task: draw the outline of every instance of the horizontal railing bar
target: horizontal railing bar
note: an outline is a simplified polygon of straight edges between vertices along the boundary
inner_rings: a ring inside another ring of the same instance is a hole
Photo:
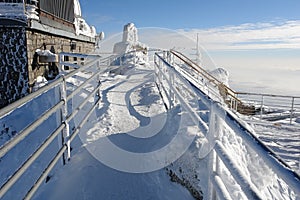
[[[257,189],[256,190],[255,186],[253,190],[253,186],[249,185],[246,180],[247,179],[243,179],[243,184],[247,183],[246,184],[246,187],[243,188],[243,191],[248,195],[246,196],[251,196],[257,199],[261,199],[263,198],[259,197],[259,193]],[[169,85],[173,91],[179,99],[181,103],[184,103],[184,107],[189,108],[185,103],[185,102],[181,96],[181,94],[180,96],[172,85],[171,87],[171,84],[167,81]],[[193,121],[195,121],[196,120],[198,124],[199,120],[198,122],[199,119],[194,119],[192,116]],[[192,109],[190,110],[188,109],[190,114],[194,112],[193,111]],[[242,182],[240,182],[241,178],[240,180],[236,180],[240,183]],[[169,68],[173,68],[170,66],[169,64]],[[251,188],[250,191],[249,193],[249,188]],[[166,76],[165,74],[162,75]],[[252,191],[254,190],[255,192]],[[161,57],[160,59],[162,59]],[[207,129],[208,131],[208,128]]]
[[[231,114],[227,111],[226,112],[226,116],[224,120],[229,127],[245,141],[245,143],[253,149],[267,164],[270,168],[290,186],[299,196],[300,194],[300,176],[293,170],[278,156],[269,148],[264,144],[256,137],[254,133],[253,133],[243,125]],[[224,108],[218,107],[219,112],[224,112]]]
[[[264,93],[259,93],[243,92],[236,92],[236,94],[241,95],[247,95],[258,96],[273,97],[288,98],[293,98],[300,99],[300,96],[296,96],[284,95],[268,94]]]
[[[78,126],[74,131],[72,135],[70,136],[69,141],[66,141],[66,143],[60,150],[54,158],[50,163],[43,173],[39,178],[37,181],[26,195],[24,199],[28,200],[31,199],[44,180],[50,172],[54,167],[57,162],[58,162],[59,159],[63,154],[65,150],[66,152],[67,146],[66,144],[70,141],[71,143],[75,138],[88,119],[99,103],[101,99],[100,97],[95,104],[85,116],[84,118]]]
[[[70,67],[74,69],[78,69],[81,67],[79,65],[75,63],[65,62],[60,62],[60,65],[66,66]]]
[[[30,190],[28,192],[24,198],[26,200],[30,200],[33,196],[37,190],[47,177],[48,175],[55,166],[56,164],[67,149],[67,145],[63,145],[56,155],[51,161],[48,166],[43,172],[41,175]]]
[[[36,98],[42,94],[57,86],[61,83],[62,79],[60,78],[58,79],[47,85],[46,85],[38,90],[22,98],[17,101],[12,103],[5,107],[1,109],[0,110],[0,118],[4,117],[5,116],[11,112],[15,109],[25,104],[35,98]]]
[[[9,151],[25,138],[28,135],[34,130],[42,123],[46,120],[60,108],[64,103],[65,102],[61,100],[61,101],[51,108],[46,112],[39,118],[31,124],[10,140],[0,147],[0,158],[1,158]]]
[[[31,199],[37,190],[43,182],[43,181],[47,176],[53,168],[59,159],[63,154],[66,149],[67,149],[67,145],[65,145],[68,143],[73,141],[90,116],[100,102],[101,98],[99,98],[95,104],[86,115],[82,121],[70,137],[68,141],[66,141],[66,143],[60,150],[58,153],[48,166],[40,177],[34,185],[26,195],[24,199],[28,200]]]
[[[258,139],[252,131],[247,128],[232,115],[229,111],[224,109],[217,105],[218,116],[222,116],[225,111],[225,119],[224,119],[227,125],[236,133],[241,137],[242,137],[246,144],[252,148],[267,164],[271,169],[289,185],[290,185],[297,194],[300,195],[300,176],[295,172],[281,159],[270,149]],[[203,97],[201,98],[203,101],[210,109],[210,97],[209,97],[199,90],[198,89],[198,94]]]
[[[158,88],[159,90],[161,89],[163,90],[159,92],[165,92],[163,93],[167,96],[169,96],[165,88],[166,87],[161,87],[163,88]],[[154,73],[157,75],[157,79],[159,80],[161,86],[162,85],[163,85],[162,81],[158,75],[159,74]],[[164,97],[165,98],[163,94],[162,93],[162,98],[164,101]],[[168,105],[170,103],[168,102],[166,103],[165,101],[165,105]],[[171,106],[170,104],[169,106]]]
[[[58,54],[61,56],[66,56],[80,58],[85,58],[89,57],[89,54],[84,54],[76,53],[62,52]],[[93,56],[95,56],[94,54]]]
[[[230,88],[225,85],[205,70],[187,57],[181,53],[177,51],[171,50],[170,52],[183,61],[187,64],[189,65],[197,71],[201,70],[203,72],[199,72],[203,75],[205,75],[205,78],[214,82],[215,82],[216,85],[223,85],[224,87],[225,88],[232,93],[234,94],[237,93]],[[197,66],[197,68],[196,70],[194,66],[191,65],[193,65]],[[234,97],[236,98],[237,97],[233,96]],[[235,99],[237,100],[239,99]]]
[[[205,136],[206,135],[207,135],[209,129],[207,125],[201,118],[201,117],[193,113],[195,113],[195,112],[189,104],[185,102],[183,98],[177,90],[172,86],[171,85],[172,90],[173,90],[177,97],[180,101],[183,106],[188,112],[191,117],[196,125],[198,126]]]
[[[195,84],[193,85],[197,85],[197,88],[204,87],[206,86],[203,86],[205,85],[200,86],[198,80],[194,80],[197,78],[191,76],[183,70],[180,68],[176,68],[175,66],[176,71],[177,71],[184,77],[188,80],[192,81]],[[211,88],[211,87],[207,86],[206,87],[207,88],[208,88],[210,93],[213,95],[214,95],[215,98],[219,98],[217,99],[220,100],[219,95],[219,94],[215,92],[216,91]],[[213,88],[217,88],[215,87],[213,87]]]
[[[157,67],[162,75],[165,77],[166,81],[174,93],[180,101],[185,109],[186,109],[194,122],[200,129],[204,134],[205,136],[207,133],[209,128],[208,127],[206,123],[197,115],[191,113],[195,113],[191,107],[191,106],[187,104],[184,100],[184,98],[180,95],[178,90],[175,88],[173,86],[168,79],[168,78],[165,73],[163,73],[161,69],[157,66]],[[167,63],[164,64],[168,65],[170,70],[172,70],[173,73],[175,73],[173,67]],[[158,57],[161,59],[163,59],[160,56]],[[199,125],[201,124],[201,126]],[[200,124],[199,123],[200,121]]]
[[[80,130],[84,125],[94,110],[96,109],[97,105],[99,105],[101,99],[100,97],[92,108],[91,108],[82,121],[78,126],[70,137],[69,140],[71,142],[73,141],[79,132]]]
[[[16,101],[1,109],[0,110],[0,118],[4,117],[5,116],[17,108],[23,105],[28,102],[44,93],[53,88],[57,86],[63,82],[63,77],[61,77],[56,80],[48,84],[36,91],[32,93],[31,93],[24,97]],[[91,67],[92,65],[96,63],[95,59],[94,61],[91,61],[82,67],[79,68],[69,73],[64,76],[65,78],[66,79],[71,77],[77,73],[82,71],[86,69]]]
[[[259,140],[252,131],[247,128],[230,112],[222,106],[218,104],[216,108],[216,114],[221,117],[223,116],[226,124],[238,135],[245,141],[246,145],[250,146],[267,164],[273,171],[289,185],[296,194],[300,195],[300,176],[294,171],[280,158],[270,149]],[[199,89],[198,90],[197,86],[189,80],[186,81],[190,82],[195,88],[197,88],[197,92],[200,96],[203,103],[210,109],[212,105],[213,100]],[[163,58],[163,62],[167,63],[168,66],[171,66],[166,62]],[[162,58],[158,54],[158,57]]]
[[[66,118],[66,122],[69,123],[77,114],[85,105],[93,95],[95,95],[96,92],[98,92],[101,86],[100,84],[99,86],[94,89],[85,99],[72,113],[72,114],[70,115]]]
[[[67,125],[63,123],[36,149],[32,155],[28,157],[28,158],[0,188],[0,199],[26,171],[44,151],[65,127]],[[17,108],[20,107],[33,99],[54,88],[63,83],[63,80],[69,78],[73,76],[77,73],[89,68],[93,66],[97,63],[99,63],[99,59],[97,59],[88,62],[83,66],[69,73],[64,76],[60,77],[51,83],[15,102],[4,108],[0,110],[0,118],[5,116]],[[35,121],[23,130],[16,136],[0,147],[0,158],[2,157],[15,146],[59,109],[65,102],[62,100],[54,106],[50,108],[37,120]],[[34,185],[26,195],[25,199],[30,199],[40,185],[53,168],[59,159],[63,154],[67,148],[67,145],[65,144],[51,161]],[[81,128],[86,122],[88,118],[95,109],[99,103],[101,98],[99,96],[99,99],[82,121],[73,134],[69,140],[73,140],[78,133]],[[101,72],[98,72],[90,78],[76,90],[69,96],[68,101]],[[100,84],[77,109],[79,111],[100,88]],[[95,58],[100,56],[91,56]],[[78,55],[72,55],[78,57]]]
[[[263,199],[260,194],[259,190],[252,184],[251,184],[248,182],[246,177],[235,163],[228,155],[225,149],[221,143],[220,141],[216,141],[215,148],[214,148],[216,152],[219,157],[223,162],[226,167],[230,172],[230,173],[234,178],[241,188],[247,197],[253,199]]]
[[[61,124],[60,127],[57,128],[55,132],[51,134],[51,136],[47,138],[41,146],[37,148],[37,149],[21,166],[8,180],[4,183],[0,189],[0,198],[4,197],[3,196],[13,185],[25,172],[32,164],[41,154],[57,136],[64,128],[66,126],[65,124]]]
[[[70,94],[67,96],[67,101],[68,101],[81,91],[82,88],[84,87],[100,74],[100,72],[96,73],[87,80],[85,80],[83,84],[82,84],[78,87]]]

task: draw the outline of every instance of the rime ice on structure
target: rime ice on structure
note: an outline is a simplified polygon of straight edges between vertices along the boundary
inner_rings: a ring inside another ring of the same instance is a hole
[[[138,50],[146,49],[146,46],[138,41],[138,33],[137,29],[133,23],[128,23],[128,24],[124,26],[123,33],[123,37],[122,42],[116,43],[114,46],[113,52],[117,54],[122,54],[127,53],[131,51]]]
[[[138,41],[137,29],[133,23],[130,23],[124,26],[123,35],[123,42],[137,43]]]

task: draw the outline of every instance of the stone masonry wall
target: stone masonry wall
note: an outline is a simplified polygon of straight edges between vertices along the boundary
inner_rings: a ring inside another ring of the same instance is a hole
[[[4,107],[9,104],[27,95],[31,90],[37,76],[43,76],[47,70],[48,66],[47,63],[40,63],[37,65],[33,66],[34,54],[37,49],[41,49],[54,50],[56,54],[63,52],[86,53],[90,53],[94,50],[95,44],[92,42],[81,41],[72,39],[34,30],[30,30],[26,27],[16,26],[0,26],[0,108]],[[71,43],[76,42],[76,48],[71,50]],[[54,64],[58,66],[58,63]]]
[[[35,80],[37,76],[44,75],[47,66],[43,66],[43,64],[42,64],[38,67],[34,67],[33,63],[33,59],[35,51],[38,49],[44,50],[45,47],[48,51],[52,47],[55,51],[56,54],[63,52],[85,53],[89,53],[93,51],[96,44],[89,42],[76,40],[72,39],[45,33],[32,30],[28,30],[27,32],[26,30],[27,44],[27,49],[28,59],[29,67],[28,65],[29,75],[29,85],[33,85]],[[73,51],[71,48],[71,42],[75,42],[76,43],[76,47]]]
[[[26,31],[25,27],[0,27],[0,108],[1,108],[12,102],[17,100],[28,94],[28,73],[27,56],[26,35]]]

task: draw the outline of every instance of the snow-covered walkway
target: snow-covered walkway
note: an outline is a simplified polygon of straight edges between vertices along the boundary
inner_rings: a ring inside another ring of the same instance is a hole
[[[171,181],[166,169],[162,168],[158,170],[151,170],[151,162],[148,170],[146,166],[138,169],[136,168],[137,172],[145,171],[145,173],[128,173],[129,169],[133,170],[138,166],[145,162],[140,163],[136,160],[130,160],[130,158],[120,156],[114,157],[114,150],[110,149],[109,145],[117,146],[118,149],[122,148],[125,153],[130,152],[141,154],[149,152],[154,152],[163,147],[174,138],[179,126],[167,123],[177,117],[180,117],[176,111],[167,114],[154,82],[154,77],[153,70],[147,68],[147,66],[136,66],[138,67],[132,68],[123,75],[119,75],[103,77],[102,88],[102,101],[99,108],[90,119],[80,134],[81,141],[77,141],[73,144],[72,157],[69,163],[56,172],[49,182],[43,186],[36,196],[36,199],[173,199],[193,199],[189,191],[177,183]],[[151,156],[150,161],[156,158],[155,154]],[[82,94],[76,98],[85,98]],[[145,155],[142,159],[150,159]],[[77,101],[75,97],[73,101]]]

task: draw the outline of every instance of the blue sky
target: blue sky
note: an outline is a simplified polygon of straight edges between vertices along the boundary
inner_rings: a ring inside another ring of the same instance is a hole
[[[81,5],[84,18],[91,24],[95,25],[97,30],[106,32],[108,34],[121,31],[124,24],[131,22],[135,23],[137,27],[160,27],[172,29],[184,29],[209,28],[227,25],[236,25],[246,23],[267,22],[277,20],[295,20],[300,19],[300,0],[172,0],[174,1],[161,0],[80,0]]]
[[[251,92],[277,93],[281,94],[300,95],[300,4],[300,0],[179,0],[168,1],[164,0],[80,0],[83,16],[89,24],[94,25],[98,32],[104,31],[107,38],[116,33],[122,32],[124,25],[132,21],[137,28],[150,27],[164,28],[168,29],[175,30],[195,40],[199,33],[200,44],[208,53],[217,67],[223,67],[229,71],[232,84],[236,89]],[[156,36],[161,43],[166,42],[166,36],[162,37]],[[177,38],[168,38],[172,43]]]

